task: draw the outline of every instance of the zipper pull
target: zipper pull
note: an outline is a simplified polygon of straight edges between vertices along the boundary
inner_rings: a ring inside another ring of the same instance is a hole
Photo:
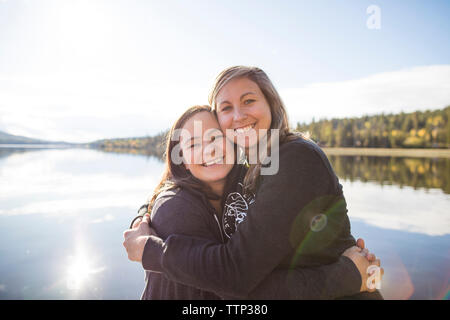
[[[219,222],[218,218],[215,212],[214,213],[214,217],[217,223],[221,237],[222,241],[222,243],[225,243],[224,237],[223,236],[222,229]]]

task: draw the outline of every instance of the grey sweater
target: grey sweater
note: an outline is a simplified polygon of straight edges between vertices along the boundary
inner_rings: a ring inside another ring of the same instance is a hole
[[[214,217],[215,213],[205,200],[203,195],[182,189],[171,190],[165,191],[159,195],[154,204],[151,214],[152,227],[156,230],[159,236],[165,239],[172,234],[181,234],[189,236],[193,236],[221,243],[222,239],[220,228]],[[207,300],[220,299],[219,296],[211,292],[184,285],[169,279],[162,273],[146,271],[146,285],[141,298],[146,300],[167,299]]]
[[[266,277],[258,287],[246,296],[221,295],[177,282],[166,277],[164,273],[158,272],[146,271],[146,285],[141,299],[172,299],[195,300],[206,299],[210,300],[223,298],[230,299],[239,299],[243,298],[254,299],[290,299],[294,298],[305,299],[333,298],[339,296],[359,292],[360,276],[353,263],[347,257],[341,257],[337,262],[329,265],[313,268],[301,268],[297,270],[280,269],[274,271]],[[215,211],[203,196],[183,189],[164,191],[158,198],[151,213],[152,226],[164,240],[172,234],[180,234],[188,236],[193,236],[200,240],[208,240],[217,243],[224,243],[224,237]],[[296,286],[296,291],[292,292],[290,282]]]
[[[254,202],[248,207],[248,214],[228,241],[224,242],[212,208],[199,200],[199,195],[174,194],[152,212],[152,223],[164,241],[152,237],[146,243],[142,263],[144,268],[165,280],[157,280],[150,274],[144,298],[178,299],[205,298],[206,294],[196,295],[174,289],[180,286],[188,291],[198,288],[225,298],[276,299],[328,299],[351,295],[359,292],[361,278],[352,260],[341,256],[344,250],[356,243],[351,235],[345,200],[342,194],[342,188],[325,155],[314,143],[300,139],[280,146],[280,170],[276,175],[263,177]],[[316,221],[318,215],[325,224],[319,229],[312,222]],[[168,288],[168,280],[173,289],[162,289],[158,287]]]

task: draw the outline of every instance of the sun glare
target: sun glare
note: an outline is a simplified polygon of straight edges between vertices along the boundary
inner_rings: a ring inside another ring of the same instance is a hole
[[[67,289],[77,291],[81,289],[86,285],[88,281],[92,280],[92,275],[102,272],[106,268],[102,267],[94,267],[92,259],[88,253],[87,255],[87,251],[82,248],[78,248],[77,252],[75,256],[69,256],[68,262],[67,277]]]

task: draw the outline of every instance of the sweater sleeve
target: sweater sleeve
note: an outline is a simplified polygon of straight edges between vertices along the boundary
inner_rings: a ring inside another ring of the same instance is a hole
[[[177,234],[197,238],[203,240],[215,241],[216,238],[211,228],[206,222],[202,213],[205,209],[200,207],[191,201],[178,195],[167,198],[162,197],[156,200],[151,213],[151,224],[160,238],[150,236],[155,242],[157,248],[163,244],[163,240],[173,234]],[[142,260],[143,268],[150,271],[147,266],[151,263],[148,260],[153,258],[149,255],[144,254]],[[152,241],[147,241],[146,246],[152,245]],[[161,270],[150,270],[153,271],[163,271]],[[151,250],[146,251],[151,253]]]
[[[226,299],[275,300],[300,300],[335,299],[340,297],[351,296],[360,292],[361,283],[362,279],[356,266],[348,257],[342,256],[337,261],[331,264],[314,267],[297,267],[291,270],[283,269],[274,270],[264,279],[247,295],[233,290],[225,294],[221,288],[216,288],[215,293]],[[161,239],[151,236],[152,241],[147,241],[146,248],[147,254],[143,260],[144,268],[157,270],[157,272],[163,272],[162,266],[153,260],[161,257],[165,249],[165,244]],[[173,280],[181,280],[189,277],[189,274],[178,274],[178,278],[170,277]],[[197,239],[200,241],[207,242],[203,239]]]
[[[210,227],[207,224],[204,216],[210,214],[207,212],[203,212],[207,209],[201,207],[190,200],[178,194],[168,198],[159,198],[154,205],[151,214],[151,225],[162,239],[165,239],[172,234],[179,234],[198,237],[204,239],[216,240],[216,238]]]
[[[265,176],[256,195],[256,202],[250,207],[246,218],[238,227],[232,238],[225,244],[218,244],[207,240],[178,235],[171,235],[163,242],[154,241],[150,237],[144,249],[147,270],[162,271],[171,279],[225,296],[247,297],[282,263],[284,259],[294,252],[300,252],[304,257],[311,253],[311,245],[307,245],[311,238],[323,242],[316,244],[324,246],[332,240],[331,234],[336,234],[337,230],[332,229],[341,223],[334,217],[329,217],[327,226],[319,233],[325,236],[311,235],[311,220],[324,203],[319,199],[328,199],[333,183],[333,178],[323,160],[315,151],[305,144],[286,144],[280,148],[278,173],[271,176]],[[312,287],[304,284],[317,281],[327,284],[332,282],[332,277],[321,279],[328,269],[335,273],[333,277],[338,277],[347,270],[349,265],[347,260],[345,268],[338,264],[330,267],[323,265],[306,273],[297,268],[298,285],[308,292]],[[353,290],[362,283],[355,275],[355,269],[350,269],[354,276],[347,279],[352,281],[350,286]],[[296,288],[284,292],[293,298],[303,297],[301,292]],[[289,273],[276,276],[284,283],[290,278]],[[335,290],[335,285],[331,284],[328,289]]]
[[[273,271],[245,298],[255,300],[262,300],[266,299],[271,300],[311,300],[326,299],[328,300],[346,296],[351,296],[359,293],[361,285],[361,275],[352,260],[345,256],[341,256],[337,261],[331,264],[314,267],[297,267],[291,270],[283,269],[278,269]]]

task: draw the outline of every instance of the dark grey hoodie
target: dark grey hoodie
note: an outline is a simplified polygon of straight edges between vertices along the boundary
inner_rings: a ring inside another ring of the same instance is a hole
[[[270,299],[329,299],[357,294],[361,284],[360,274],[351,260],[341,255],[344,250],[356,243],[350,232],[350,226],[341,187],[323,152],[313,143],[303,140],[297,140],[280,146],[280,170],[275,176],[264,176],[254,202],[249,205],[248,213],[228,242],[223,242],[224,237],[213,208],[202,197],[183,190],[164,196],[152,213],[152,224],[164,242],[147,240],[142,261],[144,269],[156,272],[149,274],[147,288],[142,298],[178,299],[213,298],[200,290],[193,293],[194,288],[199,288],[225,298]],[[322,229],[311,230],[312,222],[318,214],[326,217],[326,222]]]
[[[211,207],[205,200],[203,195],[179,188],[162,192],[155,201],[151,215],[152,226],[157,232],[159,236],[165,239],[172,234],[182,234],[211,240],[219,243],[223,243],[223,240],[217,218]],[[146,285],[141,299],[185,299],[192,300],[209,299],[209,300],[221,298],[214,293],[181,284],[168,279],[161,273],[146,271]]]

